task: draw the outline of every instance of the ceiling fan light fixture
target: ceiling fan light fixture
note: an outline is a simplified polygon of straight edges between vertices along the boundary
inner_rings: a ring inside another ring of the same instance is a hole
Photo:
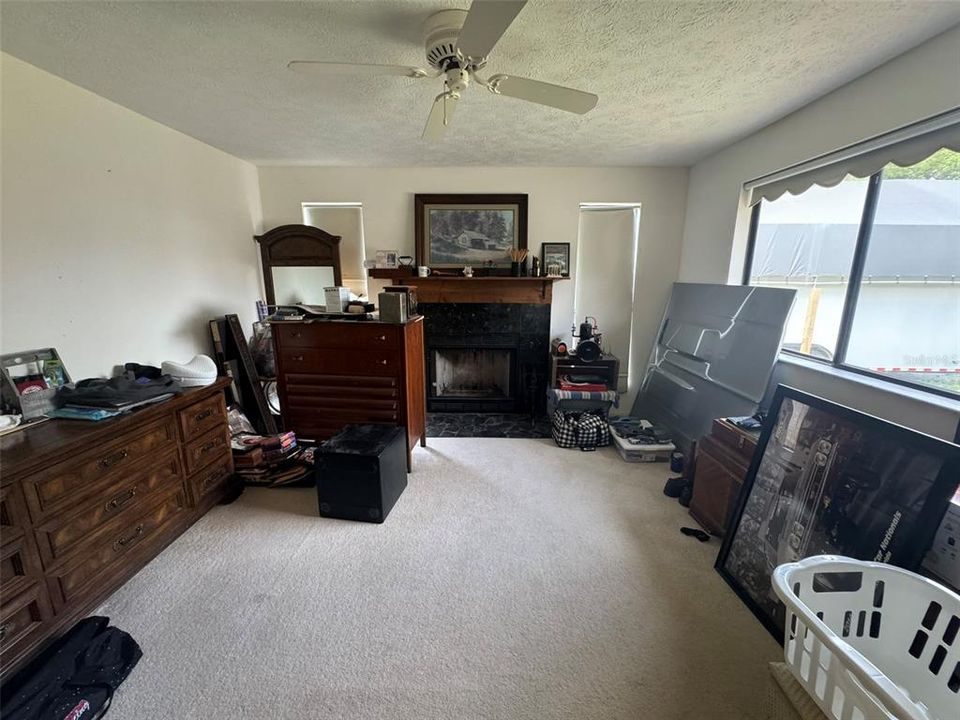
[[[457,9],[442,10],[427,17],[423,26],[424,49],[430,70],[414,67],[299,61],[290,63],[287,67],[298,72],[315,75],[343,74],[358,75],[404,76],[415,78],[444,76],[444,91],[435,97],[421,138],[435,141],[443,137],[461,95],[473,81],[487,88],[493,93],[552,107],[569,112],[583,114],[593,109],[599,100],[596,95],[557,85],[506,74],[497,74],[485,80],[475,73],[486,65],[487,57],[526,4],[527,0],[473,0],[469,11]]]

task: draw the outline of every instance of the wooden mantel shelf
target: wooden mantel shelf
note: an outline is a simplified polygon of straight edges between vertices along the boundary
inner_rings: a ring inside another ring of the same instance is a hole
[[[553,282],[570,279],[562,277],[523,277],[501,276],[475,277],[441,276],[416,277],[408,276],[392,278],[397,282],[416,287],[418,303],[508,303],[551,304]],[[381,271],[371,270],[370,277],[375,277]]]

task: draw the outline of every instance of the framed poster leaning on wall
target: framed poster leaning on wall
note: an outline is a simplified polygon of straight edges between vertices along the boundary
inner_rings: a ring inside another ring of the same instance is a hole
[[[910,570],[918,569],[960,481],[960,447],[955,445],[782,385],[778,387],[739,500],[716,562],[716,569],[773,635],[783,642],[784,607],[771,588],[771,574],[778,565],[825,553],[892,564]]]

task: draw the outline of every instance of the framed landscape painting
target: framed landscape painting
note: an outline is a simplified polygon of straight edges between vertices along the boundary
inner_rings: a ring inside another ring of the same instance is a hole
[[[527,194],[416,194],[415,199],[415,222],[416,264],[436,269],[472,267],[479,268],[509,268],[511,250],[527,249]]]
[[[771,587],[771,575],[777,565],[825,554],[886,563],[910,570],[917,570],[960,482],[960,447],[815,396],[781,385],[777,390],[716,563],[716,569],[765,626],[782,643],[785,609]]]

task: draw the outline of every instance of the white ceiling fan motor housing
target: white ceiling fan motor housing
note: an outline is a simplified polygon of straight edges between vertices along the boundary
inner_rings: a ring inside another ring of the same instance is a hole
[[[424,41],[427,59],[430,66],[442,70],[449,66],[451,62],[459,63],[457,55],[457,44],[460,33],[468,13],[466,10],[452,9],[440,11],[431,15],[425,20],[423,28]]]

